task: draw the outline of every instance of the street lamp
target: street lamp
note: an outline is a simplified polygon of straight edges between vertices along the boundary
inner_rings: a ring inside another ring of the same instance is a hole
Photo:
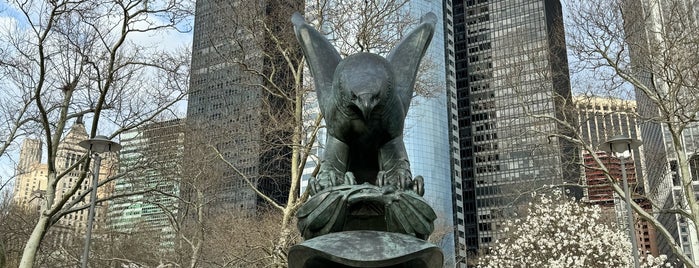
[[[90,195],[90,203],[85,241],[83,253],[81,260],[81,268],[87,268],[92,230],[95,212],[97,185],[98,187],[99,174],[101,162],[101,158],[99,154],[105,152],[116,152],[121,149],[121,145],[108,139],[106,136],[98,135],[91,139],[85,140],[78,143],[78,145],[88,150],[88,153],[91,153],[94,160],[92,187]]]
[[[639,256],[634,225],[633,210],[632,212],[630,192],[628,188],[627,175],[625,165],[625,153],[636,149],[641,145],[641,141],[627,137],[628,136],[621,135],[615,136],[601,145],[600,149],[616,156],[620,161],[625,198],[627,212],[628,230],[631,242],[634,259],[634,267],[639,268]]]

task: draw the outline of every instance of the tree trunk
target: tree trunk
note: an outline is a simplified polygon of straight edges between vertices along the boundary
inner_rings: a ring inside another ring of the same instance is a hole
[[[284,251],[285,245],[288,244],[291,233],[291,229],[290,222],[291,224],[291,219],[294,215],[288,205],[285,209],[280,228],[279,236],[273,250],[273,262],[274,267],[283,268],[287,267],[286,255]]]
[[[204,220],[205,216],[203,210],[203,205],[205,201],[205,197],[203,192],[197,189],[197,196],[196,209],[197,215],[198,229],[195,235],[194,242],[192,245],[192,255],[190,261],[190,268],[194,268],[197,267],[199,258],[200,258],[201,250],[204,238],[204,231],[205,227],[203,225]]]
[[[19,268],[29,268],[33,267],[37,252],[41,243],[42,239],[46,232],[49,220],[49,217],[42,213],[29,238],[27,242],[23,251],[22,258],[20,263]]]

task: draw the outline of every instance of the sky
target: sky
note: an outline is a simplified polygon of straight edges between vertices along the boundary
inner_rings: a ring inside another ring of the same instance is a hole
[[[171,31],[168,32],[146,33],[137,33],[131,36],[129,40],[141,44],[148,44],[155,45],[166,50],[172,50],[184,47],[191,47],[192,39],[192,32],[182,33]],[[13,8],[7,5],[7,1],[0,1],[0,31],[16,24],[23,25],[22,14]],[[9,178],[11,178],[14,172],[14,161],[18,158],[19,150],[19,143],[17,143],[14,150],[9,153],[9,157],[5,156],[0,157],[0,185]],[[581,92],[584,85],[576,84],[577,81],[583,81],[590,76],[585,73],[576,73],[571,76],[573,90],[574,94]],[[177,108],[178,114],[184,115],[186,111],[186,102],[182,102]],[[564,18],[567,18],[566,1],[562,1],[563,6]],[[574,58],[569,52],[569,62],[575,62]],[[188,21],[190,29],[194,21]],[[90,120],[86,120],[88,125]],[[0,141],[4,139],[0,136]],[[580,80],[576,77],[582,77]]]
[[[128,40],[138,44],[147,45],[153,45],[164,50],[174,50],[184,48],[182,47],[190,48],[192,41],[192,32],[181,33],[176,31],[161,31],[154,33],[133,33]],[[23,16],[19,11],[8,5],[8,1],[0,1],[0,31],[5,31],[12,29],[16,26],[20,29],[26,29],[27,24]],[[13,144],[13,150],[9,151],[6,155],[0,156],[0,187],[14,176],[15,164],[19,156],[19,147],[22,140],[19,140]],[[181,102],[176,108],[177,115],[184,116],[186,109],[186,102]],[[184,25],[184,28],[192,29],[193,20],[186,23],[189,25]],[[3,190],[8,190],[12,191],[13,185],[10,185]],[[90,120],[86,120],[86,127],[89,128]],[[0,83],[0,92],[7,89],[2,88]],[[0,141],[4,140],[4,137],[0,137]],[[4,196],[0,192],[0,199]],[[45,155],[43,161],[47,161]]]

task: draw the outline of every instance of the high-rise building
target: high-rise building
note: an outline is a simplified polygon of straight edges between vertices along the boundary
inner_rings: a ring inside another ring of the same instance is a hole
[[[14,185],[13,200],[18,204],[28,207],[32,207],[40,210],[42,204],[41,199],[45,194],[47,183],[46,179],[48,166],[41,163],[42,147],[41,140],[28,138],[22,142],[20,153],[20,157],[16,172],[17,174],[17,180]]]
[[[124,175],[115,182],[114,195],[126,194],[125,197],[110,201],[108,216],[109,225],[119,234],[131,234],[144,233],[157,236],[153,239],[158,239],[163,249],[173,249],[175,233],[171,225],[172,215],[177,215],[178,210],[179,182],[180,170],[184,147],[183,120],[171,120],[162,122],[153,123],[122,133],[120,137],[120,142],[122,146],[119,157],[120,168]],[[149,189],[152,192],[141,192]]]
[[[551,134],[568,134],[552,118],[570,120],[567,110],[571,103],[569,78],[564,36],[561,5],[558,0],[453,0],[456,71],[462,189],[456,193],[462,198],[463,206],[455,209],[463,212],[463,218],[457,218],[458,230],[458,246],[472,254],[487,247],[498,238],[500,224],[514,213],[516,201],[525,193],[546,184],[560,184],[567,178],[578,178],[577,155],[575,148]]]
[[[455,263],[456,253],[454,237],[457,228],[454,224],[455,219],[460,212],[454,209],[458,205],[451,194],[460,187],[460,177],[458,158],[459,149],[456,114],[456,96],[454,64],[454,41],[452,11],[451,1],[409,1],[408,7],[414,16],[421,16],[429,12],[435,13],[438,19],[433,38],[425,54],[422,65],[428,66],[421,77],[428,77],[433,80],[427,83],[432,86],[428,97],[418,96],[413,98],[406,119],[404,133],[404,140],[411,166],[412,174],[423,176],[425,180],[425,193],[423,197],[430,204],[437,214],[438,218],[435,223],[437,234],[441,240],[437,242],[444,252],[445,258],[445,267],[452,267]]]
[[[574,96],[575,109],[577,116],[576,121],[580,128],[579,130],[582,140],[586,142],[593,148],[598,149],[599,145],[618,135],[623,135],[637,140],[641,140],[640,132],[636,114],[637,110],[636,102],[632,100],[626,100],[611,98],[605,98],[593,96]],[[642,159],[644,158],[642,148],[635,148],[631,154],[634,159],[634,163],[630,164],[635,167],[634,173],[638,175],[639,180],[643,178],[644,173]],[[643,193],[643,184],[638,184],[637,193]]]
[[[216,199],[221,203],[252,211],[258,206],[258,199],[253,190],[243,181],[243,177],[248,178],[262,190],[280,201],[287,195],[288,188],[290,149],[288,145],[291,128],[277,127],[290,119],[292,110],[288,105],[285,94],[294,89],[292,76],[288,72],[288,66],[272,42],[279,40],[283,42],[295,42],[292,26],[289,20],[292,13],[302,9],[303,1],[223,1],[201,0],[196,2],[192,57],[191,78],[187,112],[188,139],[186,151],[216,148],[235,169],[229,168],[221,162],[210,176],[220,179]],[[299,51],[287,51],[292,56]],[[197,159],[191,159],[184,162],[193,163]]]
[[[684,53],[694,54],[694,43],[683,41],[687,38],[695,38],[695,29],[699,24],[699,7],[695,1],[685,0],[659,1],[655,0],[624,0],[624,31],[634,76],[647,88],[661,96],[674,96],[667,82],[669,76],[674,76],[672,66],[683,65],[685,58],[675,56]],[[687,209],[685,195],[678,167],[678,161],[668,124],[663,123],[668,117],[670,122],[682,117],[683,108],[662,113],[652,98],[658,97],[646,95],[638,86],[635,91],[639,115],[646,120],[639,124],[645,155],[645,181],[648,197],[655,205],[654,210],[656,218],[673,238],[675,244],[680,246],[684,254],[696,261],[699,256],[699,238],[694,226],[683,216],[673,213],[657,213],[662,210],[673,209]],[[699,177],[697,172],[699,165],[699,158],[696,153],[699,149],[699,124],[690,123],[683,129],[679,139],[684,154],[688,160],[692,174],[692,186],[695,195],[699,194]],[[671,87],[677,94],[675,98],[671,97],[665,103],[697,98],[693,96],[682,95],[691,92],[684,83],[677,83]],[[676,256],[672,249],[672,243],[663,236],[658,236],[659,253],[668,255],[670,261],[676,261]],[[682,79],[697,79],[691,75]],[[679,45],[672,48],[674,42]],[[681,115],[671,114],[676,112]]]
[[[19,162],[17,168],[17,176],[31,171],[33,166],[41,162],[42,151],[42,147],[41,140],[36,139],[26,138],[22,143],[20,150],[20,157]]]

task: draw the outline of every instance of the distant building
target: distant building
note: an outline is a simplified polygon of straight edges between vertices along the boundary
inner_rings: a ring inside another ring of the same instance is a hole
[[[640,140],[640,133],[636,115],[637,109],[635,101],[618,99],[587,96],[578,96],[574,98],[576,106],[577,120],[583,141],[593,148],[598,149],[600,145],[615,136],[622,135],[635,139]],[[583,200],[599,206],[615,215],[617,224],[624,230],[628,230],[626,206],[622,196],[615,194],[604,173],[600,169],[594,169],[599,167],[590,153],[583,151],[582,156],[584,166],[583,182],[585,186]],[[648,212],[652,213],[651,203],[643,195],[645,194],[643,152],[642,148],[636,148],[630,154],[631,161],[626,160],[625,165],[629,188],[632,193],[632,198]],[[638,218],[634,227],[637,234],[637,243],[643,254],[659,255],[656,231],[649,223]],[[596,150],[594,153],[607,168],[611,176],[617,180],[621,180],[622,176],[620,160],[601,150]]]
[[[38,210],[41,209],[42,202],[42,198],[45,194],[47,183],[46,175],[48,167],[41,163],[42,147],[41,140],[28,138],[22,142],[20,153],[20,157],[16,172],[17,176],[17,180],[14,185],[13,200],[18,204],[28,207],[34,208]]]
[[[128,195],[110,201],[108,217],[110,226],[119,234],[141,233],[158,236],[163,247],[173,249],[174,245],[175,232],[172,226],[172,217],[178,213],[180,169],[184,150],[184,124],[182,120],[171,120],[163,122],[153,123],[122,133],[120,137],[120,142],[122,146],[119,157],[120,168],[123,172],[124,176],[118,179],[115,184],[114,195]],[[135,192],[144,192],[137,194],[130,194]]]
[[[20,151],[20,157],[19,162],[17,168],[17,175],[22,175],[35,169],[34,166],[40,164],[42,155],[42,144],[40,139],[36,139],[26,138],[22,143]]]
[[[455,234],[459,232],[455,223],[461,212],[455,208],[460,204],[460,199],[455,196],[454,190],[461,188],[461,176],[459,163],[458,122],[456,118],[456,102],[454,44],[452,9],[451,1],[410,1],[407,7],[413,16],[419,17],[432,11],[438,18],[433,38],[425,54],[422,64],[427,67],[421,77],[431,79],[426,84],[431,92],[428,97],[418,96],[413,97],[405,123],[404,140],[411,166],[412,176],[423,176],[425,180],[425,199],[433,208],[439,217],[435,222],[437,236],[442,236],[441,240],[437,242],[444,252],[446,268],[455,265],[455,259],[464,260],[464,257],[458,255],[455,239]]]
[[[458,235],[457,239],[461,254],[475,254],[490,247],[501,234],[500,225],[514,214],[514,204],[530,191],[547,184],[561,184],[565,179],[578,178],[578,154],[575,147],[550,134],[568,134],[557,123],[545,117],[569,120],[567,113],[572,108],[561,4],[556,0],[512,1],[506,0],[454,0],[453,5],[455,64],[460,150],[461,188],[455,195],[463,203],[454,210],[464,216],[457,218]]]
[[[20,154],[20,162],[18,166],[18,174],[13,197],[14,201],[30,209],[35,209],[39,211],[46,206],[46,194],[48,178],[48,164],[40,163],[41,155],[41,141],[36,139],[26,139],[23,143]],[[83,193],[92,187],[92,175],[88,174],[80,185],[76,185],[79,175],[80,166],[75,164],[86,154],[87,150],[79,146],[79,142],[88,139],[87,131],[80,117],[70,129],[58,146],[56,163],[59,174],[72,167],[73,169],[60,179],[56,187],[56,200],[73,189],[77,189],[68,202],[74,201]],[[68,214],[60,218],[56,225],[59,234],[63,242],[68,237],[81,233],[86,229],[88,209],[82,209]],[[99,176],[101,181],[116,173],[116,162],[113,154],[104,154]],[[94,225],[97,230],[106,227],[106,219],[107,205],[97,206]],[[109,183],[98,188],[97,197],[103,198],[111,194],[113,185]],[[77,203],[74,207],[87,206],[90,202],[90,196],[86,195],[83,200]]]
[[[576,121],[580,127],[579,131],[582,139],[586,142],[593,148],[598,149],[600,145],[615,136],[620,135],[624,135],[633,139],[641,140],[640,132],[636,114],[637,110],[636,101],[590,96],[577,96],[574,98],[577,115]],[[634,167],[629,174],[635,174],[641,181],[644,177],[643,148],[641,147],[633,150],[631,154],[634,160],[633,163],[627,163],[627,168]],[[635,193],[644,194],[644,186],[641,182],[636,188]],[[595,194],[590,194],[586,193],[586,197],[589,197],[592,202],[595,198]],[[591,159],[591,155],[586,155],[586,152],[582,152],[585,159]],[[607,159],[606,155],[601,150],[597,152]]]

